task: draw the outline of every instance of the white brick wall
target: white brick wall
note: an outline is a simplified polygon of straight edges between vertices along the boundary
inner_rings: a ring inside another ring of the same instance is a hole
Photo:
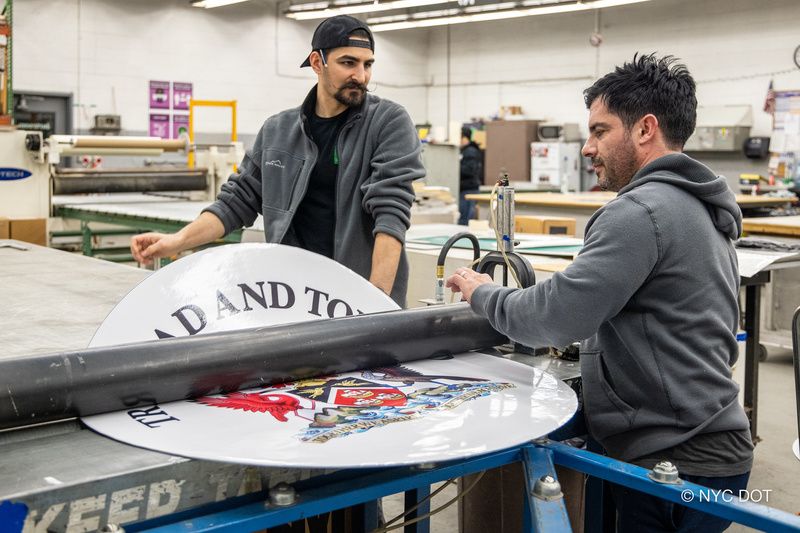
[[[75,109],[75,128],[88,128],[93,114],[119,112],[126,130],[147,130],[147,81],[153,79],[193,82],[196,98],[239,100],[239,129],[243,135],[254,134],[268,115],[298,104],[314,82],[312,74],[298,69],[317,21],[297,22],[280,17],[276,28],[274,0],[260,0],[213,10],[190,8],[188,0],[19,0],[15,2],[14,71],[16,89],[72,93],[85,110]],[[602,15],[603,46],[596,50],[587,42],[596,20],[591,12],[452,26],[451,31],[451,120],[466,120],[473,116],[489,116],[502,105],[521,105],[530,117],[585,123],[586,115],[580,92],[593,81],[596,72],[603,74],[640,50],[678,55],[690,68],[699,83],[700,104],[751,104],[754,109],[754,135],[769,133],[770,119],[761,110],[770,76],[733,80],[713,81],[793,68],[792,52],[799,43],[797,23],[800,18],[799,0],[654,0],[648,3],[605,10]],[[377,55],[372,87],[376,93],[405,105],[415,121],[446,126],[446,28],[377,33]],[[203,110],[198,118],[198,132],[225,132],[230,124],[225,111]],[[774,77],[777,89],[800,89],[800,70]]]
[[[502,105],[521,105],[530,117],[584,123],[588,115],[584,109],[581,91],[592,83],[597,68],[601,76],[639,51],[676,55],[686,62],[698,83],[698,97],[701,105],[752,104],[754,112],[753,135],[767,135],[771,128],[769,116],[761,112],[770,77],[714,82],[708,80],[739,77],[794,68],[791,55],[800,42],[800,2],[793,0],[655,0],[646,3],[604,10],[601,17],[601,31],[605,39],[599,50],[591,47],[588,41],[595,25],[594,13],[563,14],[484,23],[451,26],[451,81],[456,84],[487,83],[483,85],[452,87],[451,120],[465,120],[472,116],[493,114]],[[431,29],[429,70],[437,85],[429,90],[430,121],[441,124],[445,121],[446,28]],[[800,89],[800,69],[791,73],[774,76],[776,89]],[[515,80],[560,79],[552,82],[506,83]]]
[[[100,113],[119,113],[126,131],[144,131],[148,130],[148,80],[192,81],[196,99],[238,100],[238,129],[245,136],[256,133],[267,116],[299,104],[316,81],[312,71],[298,68],[307,51],[316,21],[299,23],[280,16],[276,35],[275,2],[263,0],[211,10],[192,8],[187,0],[17,0],[14,5],[14,87],[19,90],[73,93],[76,107],[73,124],[77,130],[91,127],[93,115]],[[423,43],[418,43],[401,34],[377,36],[374,81],[390,84],[421,83],[424,79],[427,66]],[[379,85],[376,94],[405,103],[414,119],[425,120],[425,89],[395,89]],[[196,128],[198,132],[229,132],[230,114],[226,109],[200,109]]]

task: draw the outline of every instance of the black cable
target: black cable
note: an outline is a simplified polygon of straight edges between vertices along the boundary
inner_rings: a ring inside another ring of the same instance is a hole
[[[472,243],[473,249],[473,261],[479,260],[481,251],[479,239],[474,234],[467,232],[460,232],[449,238],[443,246],[437,260],[437,267],[443,267],[448,253],[456,242],[464,238],[468,239]]]

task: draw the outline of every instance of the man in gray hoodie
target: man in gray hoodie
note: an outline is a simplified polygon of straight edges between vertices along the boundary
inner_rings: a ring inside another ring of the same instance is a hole
[[[367,93],[374,57],[374,40],[368,25],[352,17],[343,15],[324,20],[317,28],[312,39],[312,50],[300,67],[311,67],[319,78],[302,105],[267,118],[239,169],[223,186],[217,200],[194,221],[175,234],[147,233],[134,237],[130,246],[135,259],[142,264],[214,241],[235,230],[252,224],[259,213],[263,214],[266,241],[302,247],[331,258],[359,273],[404,307],[408,280],[408,267],[403,246],[414,195],[411,182],[426,175],[420,159],[421,145],[412,121],[402,106]]]
[[[590,134],[582,153],[591,159],[601,188],[619,192],[617,197],[595,213],[587,224],[584,247],[570,267],[546,281],[524,290],[496,286],[489,277],[463,268],[447,280],[448,287],[461,292],[475,311],[488,318],[495,329],[528,346],[564,346],[579,340],[586,421],[591,435],[615,458],[649,468],[664,459],[676,464],[682,478],[716,489],[745,489],[752,463],[752,445],[748,421],[738,399],[738,385],[732,380],[731,367],[738,355],[737,341],[739,273],[733,242],[741,233],[741,213],[725,180],[680,151],[694,129],[696,114],[695,84],[687,69],[669,57],[660,59],[647,54],[617,68],[585,91]],[[729,525],[727,521],[617,486],[613,489],[620,531],[721,531]]]

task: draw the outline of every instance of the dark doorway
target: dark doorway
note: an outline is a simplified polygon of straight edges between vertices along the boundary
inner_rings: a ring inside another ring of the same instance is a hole
[[[14,91],[14,118],[16,126],[20,129],[35,131],[41,131],[45,138],[52,134],[72,134],[72,94],[66,93],[55,93],[24,91]]]

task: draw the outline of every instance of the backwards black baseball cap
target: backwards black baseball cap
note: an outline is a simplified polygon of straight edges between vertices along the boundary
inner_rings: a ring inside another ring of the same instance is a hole
[[[312,51],[324,50],[342,47],[356,47],[367,48],[374,51],[374,39],[372,33],[366,23],[348,15],[339,15],[327,19],[320,23],[313,34],[312,41]],[[369,40],[354,39],[349,36],[356,30],[362,30],[366,32]],[[301,65],[301,68],[310,66],[310,54]]]

